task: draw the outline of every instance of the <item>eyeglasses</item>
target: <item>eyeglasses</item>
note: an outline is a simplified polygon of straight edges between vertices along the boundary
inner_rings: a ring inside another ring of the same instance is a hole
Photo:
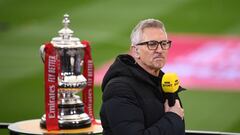
[[[172,41],[170,40],[163,40],[159,41],[159,42],[155,40],[150,40],[152,41],[148,41],[136,44],[137,45],[147,45],[148,49],[151,50],[157,50],[159,43],[160,45],[163,51],[164,50],[168,50],[171,46]]]

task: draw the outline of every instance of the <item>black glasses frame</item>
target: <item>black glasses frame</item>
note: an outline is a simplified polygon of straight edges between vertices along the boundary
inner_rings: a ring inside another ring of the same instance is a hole
[[[149,40],[151,41],[147,41],[136,44],[137,45],[147,45],[148,49],[151,50],[156,50],[160,44],[160,47],[161,45],[162,50],[168,50],[171,46],[172,41],[170,40],[163,40],[159,41],[153,40]]]

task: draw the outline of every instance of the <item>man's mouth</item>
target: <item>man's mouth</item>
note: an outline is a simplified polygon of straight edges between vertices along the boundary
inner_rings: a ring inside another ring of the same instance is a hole
[[[165,58],[161,56],[157,56],[152,59],[159,60],[164,60]]]

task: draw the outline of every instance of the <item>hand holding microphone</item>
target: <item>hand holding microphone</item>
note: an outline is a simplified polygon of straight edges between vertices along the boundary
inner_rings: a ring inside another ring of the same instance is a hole
[[[174,105],[175,103],[176,95],[176,91],[178,90],[180,83],[180,82],[178,78],[177,74],[173,73],[165,73],[162,78],[162,88],[166,96],[166,99],[168,99],[168,102],[170,107]]]
[[[177,74],[173,73],[165,73],[162,79],[162,88],[165,94],[166,98],[165,105],[164,103],[165,111],[166,112],[173,112],[180,116],[183,120],[184,115],[184,111],[181,107],[180,103],[178,99],[176,99],[176,92],[179,88],[180,82],[178,78]]]

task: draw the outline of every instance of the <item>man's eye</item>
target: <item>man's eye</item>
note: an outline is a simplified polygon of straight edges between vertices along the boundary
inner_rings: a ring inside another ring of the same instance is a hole
[[[162,42],[161,45],[165,45],[164,46],[168,44],[167,42]]]

